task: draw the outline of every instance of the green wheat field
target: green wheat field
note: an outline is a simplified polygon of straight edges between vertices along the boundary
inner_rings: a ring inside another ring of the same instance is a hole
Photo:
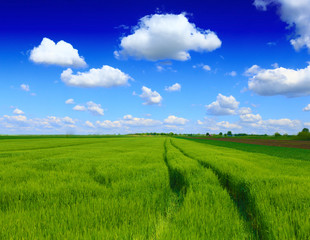
[[[281,147],[261,147],[254,151],[252,146],[243,145],[238,149],[227,143],[230,147],[212,145],[202,140],[196,141],[173,137],[159,136],[72,137],[43,136],[27,137],[0,137],[0,239],[291,239],[310,239],[310,160],[310,150],[285,148],[284,155]]]

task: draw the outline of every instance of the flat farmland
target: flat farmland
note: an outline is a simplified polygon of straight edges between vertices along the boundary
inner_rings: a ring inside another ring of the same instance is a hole
[[[17,137],[0,139],[0,239],[310,239],[310,231],[310,150],[302,149],[284,148],[288,151],[283,157],[277,147],[265,146],[267,150],[259,148],[251,149],[223,145],[219,146],[205,142],[166,137],[69,137],[43,136],[34,138]]]

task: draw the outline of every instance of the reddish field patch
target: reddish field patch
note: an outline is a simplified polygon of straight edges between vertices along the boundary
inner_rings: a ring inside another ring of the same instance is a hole
[[[293,148],[310,149],[310,141],[287,140],[283,140],[263,139],[244,139],[236,138],[230,137],[232,138],[226,138],[198,137],[194,137],[192,138],[198,139],[202,139],[220,141],[225,141],[241,143],[253,144],[262,145],[271,146],[288,147]]]

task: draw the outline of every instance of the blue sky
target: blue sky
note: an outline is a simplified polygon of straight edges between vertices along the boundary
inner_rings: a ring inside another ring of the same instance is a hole
[[[0,134],[63,134],[67,133],[84,134],[128,133],[141,132],[214,133],[231,131],[235,133],[296,133],[304,127],[310,127],[310,69],[309,65],[310,41],[310,0],[288,1],[284,0],[214,1],[133,1],[114,1],[108,2],[90,0],[86,1],[13,1],[0,3]]]

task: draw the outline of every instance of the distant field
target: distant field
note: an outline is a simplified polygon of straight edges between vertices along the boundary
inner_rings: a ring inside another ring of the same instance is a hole
[[[9,137],[1,136],[0,144],[0,239],[310,239],[310,231],[310,150],[256,145],[195,139],[191,140],[165,137],[130,137],[126,136],[104,137],[59,136],[21,137]]]
[[[212,140],[218,141],[233,142],[251,144],[253,144],[269,146],[288,147],[293,148],[310,149],[310,141],[296,140],[290,139],[292,140],[280,139],[282,140],[271,138],[256,138],[236,137],[224,137],[220,138],[210,137],[188,137],[186,138],[193,139],[200,139],[213,141]]]

